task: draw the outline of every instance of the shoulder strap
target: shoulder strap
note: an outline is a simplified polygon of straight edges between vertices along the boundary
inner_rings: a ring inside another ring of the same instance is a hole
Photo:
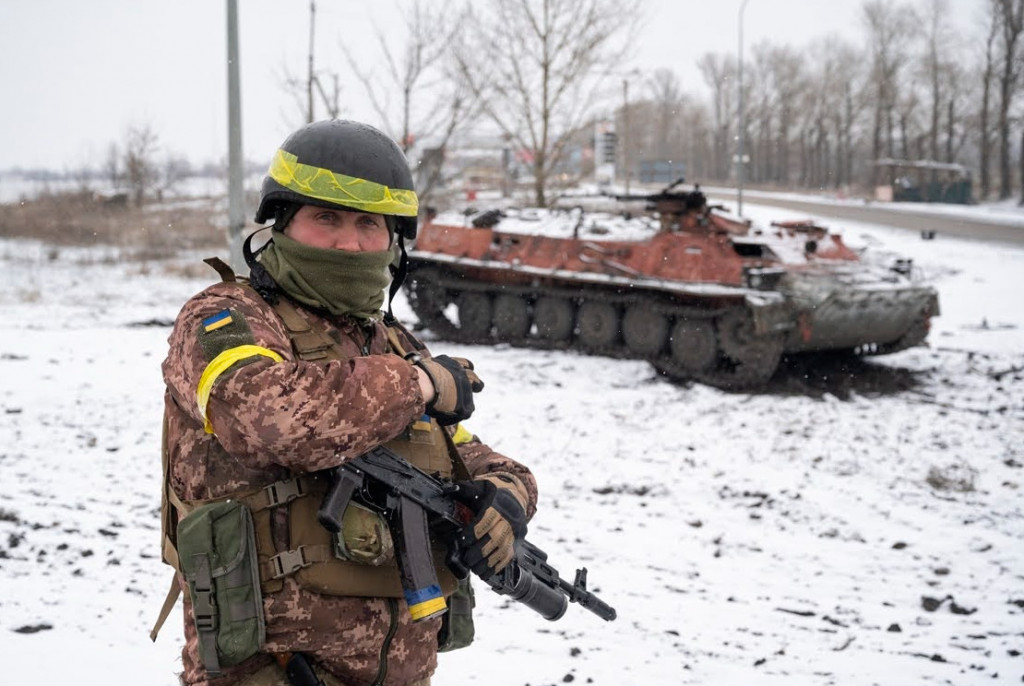
[[[237,278],[233,269],[219,257],[215,256],[202,260],[207,264],[214,268],[221,277],[223,282],[236,282]]]
[[[284,297],[267,298],[265,294],[247,279],[238,277],[229,265],[218,257],[211,257],[203,261],[215,269],[224,283],[235,283],[254,290],[269,304],[282,321],[287,331],[296,355],[303,361],[314,361],[328,359],[340,359],[342,355],[335,341],[324,332],[314,328],[302,315],[291,301]]]
[[[311,361],[342,358],[341,352],[337,344],[327,333],[312,326],[288,299],[283,297],[277,299],[271,306],[281,319],[284,324],[297,356],[304,361]]]
[[[395,329],[390,325],[386,325],[385,328],[387,338],[394,352],[401,357],[406,357],[407,352],[399,339]]]
[[[150,633],[151,640],[155,642],[161,629],[181,594],[181,589],[178,583],[177,573],[175,572],[171,578],[171,584],[157,619]]]
[[[162,480],[161,526],[162,536],[162,560],[174,568],[176,572],[172,575],[171,584],[156,621],[150,633],[151,640],[155,642],[158,634],[174,606],[181,591],[176,577],[180,567],[176,546],[175,535],[177,520],[177,512],[185,512],[186,508],[170,485],[170,477],[169,452],[167,446],[167,418],[165,413],[163,421],[161,444]]]

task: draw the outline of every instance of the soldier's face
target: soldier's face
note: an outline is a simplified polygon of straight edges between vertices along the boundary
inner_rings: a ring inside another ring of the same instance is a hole
[[[285,234],[296,241],[317,248],[342,250],[352,252],[380,252],[389,249],[390,238],[383,215],[354,211],[326,208],[310,205],[304,205],[298,210],[285,230]]]

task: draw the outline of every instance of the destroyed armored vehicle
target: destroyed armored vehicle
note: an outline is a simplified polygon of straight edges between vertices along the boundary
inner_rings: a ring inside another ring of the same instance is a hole
[[[939,305],[935,289],[916,282],[908,259],[892,265],[869,265],[826,228],[810,222],[780,222],[761,229],[729,216],[722,208],[709,206],[701,190],[673,190],[677,183],[656,194],[614,198],[617,203],[642,200],[646,208],[638,214],[571,210],[513,209],[441,214],[424,223],[410,256],[410,271],[405,284],[412,308],[424,326],[443,339],[467,343],[500,343],[647,360],[668,377],[696,380],[723,388],[746,388],[760,386],[772,376],[783,354],[831,350],[860,355],[887,354],[923,343]]]

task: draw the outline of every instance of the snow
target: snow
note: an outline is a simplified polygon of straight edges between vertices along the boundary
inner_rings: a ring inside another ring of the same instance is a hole
[[[510,207],[503,210],[503,216],[497,229],[503,234],[518,235],[540,235],[555,238],[569,238],[576,237],[590,241],[648,241],[658,230],[658,221],[648,217],[625,218],[616,214],[601,212],[589,212],[585,214],[575,208],[556,210]],[[472,220],[478,215],[449,211],[440,214],[433,220],[435,224],[467,228],[472,227]]]
[[[589,568],[590,587],[619,611],[610,624],[575,606],[553,624],[477,585],[477,642],[465,651],[442,655],[434,683],[514,686],[565,683],[767,685],[976,684],[1021,683],[1024,645],[1024,310],[1019,303],[1024,271],[1024,248],[943,238],[923,242],[917,234],[873,225],[826,222],[874,258],[907,255],[940,292],[942,314],[934,323],[929,345],[860,364],[854,378],[825,363],[790,362],[763,393],[730,393],[697,384],[671,385],[642,363],[556,352],[454,345],[430,339],[432,350],[472,358],[487,385],[467,426],[497,448],[528,463],[537,474],[542,498],[528,538],[549,553],[549,562],[570,580],[577,565]],[[0,654],[6,656],[4,683],[176,684],[181,639],[179,604],[155,644],[147,637],[171,578],[158,553],[160,372],[170,322],[185,299],[217,277],[183,278],[181,265],[193,265],[204,255],[184,255],[172,262],[140,261],[109,250],[74,250],[5,239],[0,244],[0,569]],[[808,216],[749,205],[744,207],[757,222]],[[395,311],[407,322],[416,320],[400,295]]]

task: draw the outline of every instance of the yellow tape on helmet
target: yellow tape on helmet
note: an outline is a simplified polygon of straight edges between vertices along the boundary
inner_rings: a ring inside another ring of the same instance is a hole
[[[377,214],[415,217],[418,213],[418,198],[414,190],[395,189],[367,180],[349,176],[321,168],[300,163],[295,155],[280,148],[274,156],[268,174],[275,181],[286,188],[306,197],[338,204],[349,208]]]
[[[197,402],[200,413],[204,420],[204,426],[206,433],[214,433],[213,428],[207,416],[207,407],[214,383],[225,372],[233,365],[241,360],[256,356],[267,356],[275,362],[281,362],[283,358],[277,353],[270,349],[254,345],[243,345],[225,350],[216,356],[205,368],[200,378],[197,389]]]

